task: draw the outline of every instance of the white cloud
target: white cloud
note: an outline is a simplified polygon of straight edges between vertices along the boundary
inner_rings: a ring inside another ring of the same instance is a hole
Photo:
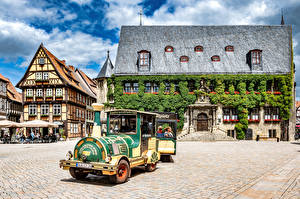
[[[16,20],[29,21],[36,20],[50,22],[52,24],[60,23],[72,20],[78,17],[76,13],[72,13],[66,9],[68,8],[50,6],[47,1],[43,1],[35,2],[27,0],[0,0],[0,19],[11,20]]]
[[[107,54],[107,50],[111,50],[111,57],[115,59],[117,44],[112,44],[111,40],[104,40],[99,37],[95,37],[91,35],[80,32],[75,32],[69,31],[63,32],[54,28],[52,32],[48,33],[41,29],[38,29],[21,22],[11,22],[0,20],[0,57],[9,60],[17,59],[19,57],[25,57],[25,62],[21,64],[21,67],[27,67],[31,60],[40,43],[43,42],[45,47],[60,59],[65,59],[69,65],[73,65],[76,67],[81,67],[85,69],[87,64],[95,63],[102,66]]]
[[[70,0],[70,2],[72,2],[76,3],[80,5],[89,4],[93,1],[91,0]]]

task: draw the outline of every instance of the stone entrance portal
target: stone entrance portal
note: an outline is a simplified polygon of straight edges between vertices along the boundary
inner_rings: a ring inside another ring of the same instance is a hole
[[[197,131],[208,131],[208,116],[204,113],[200,113],[199,115],[198,113],[197,120]]]

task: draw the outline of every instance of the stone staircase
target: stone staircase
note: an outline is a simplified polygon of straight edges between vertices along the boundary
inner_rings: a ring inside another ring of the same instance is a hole
[[[201,141],[205,142],[220,141],[235,141],[236,139],[227,135],[227,133],[223,131],[224,130],[218,128],[214,128],[212,132],[208,131],[204,131],[198,132],[189,133],[186,131],[177,136],[177,140],[180,141]]]

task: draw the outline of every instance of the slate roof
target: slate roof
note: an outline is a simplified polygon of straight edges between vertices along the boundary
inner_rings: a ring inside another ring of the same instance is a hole
[[[249,73],[258,74],[262,73],[281,74],[289,73],[291,64],[291,26],[283,25],[276,26],[256,25],[244,25],[242,26],[122,26],[114,71],[115,75],[128,75],[183,74],[212,74],[217,73],[226,74]],[[246,61],[246,54],[252,49],[258,49],[262,50],[262,70],[251,70]],[[137,62],[137,52],[144,50],[150,51],[151,55],[151,61],[150,72],[144,72],[138,71]],[[212,62],[210,58],[214,55],[220,55],[221,62]],[[182,63],[178,60],[184,55],[189,57],[189,63]],[[194,53],[194,47],[198,45],[203,46],[203,52]],[[164,51],[165,47],[169,45],[174,47],[174,52],[168,53]],[[234,46],[234,52],[225,52],[225,47],[229,45]]]
[[[111,76],[113,73],[114,66],[113,65],[111,62],[109,55],[109,50],[107,56],[107,57],[105,62],[96,78],[96,79],[100,78],[111,77]]]

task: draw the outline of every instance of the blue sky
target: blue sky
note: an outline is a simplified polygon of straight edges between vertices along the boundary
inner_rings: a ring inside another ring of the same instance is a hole
[[[70,64],[80,68],[93,78],[98,74],[106,56],[106,51],[110,50],[113,63],[115,59],[121,25],[139,25],[139,11],[143,9],[143,25],[234,25],[261,24],[280,25],[281,13],[283,7],[286,24],[293,24],[293,35],[296,69],[296,80],[299,80],[297,87],[297,96],[300,101],[300,30],[299,26],[300,11],[300,0],[294,0],[211,0],[108,0],[0,0],[0,73],[9,78],[15,84],[20,80],[39,45],[41,41],[54,55]]]

